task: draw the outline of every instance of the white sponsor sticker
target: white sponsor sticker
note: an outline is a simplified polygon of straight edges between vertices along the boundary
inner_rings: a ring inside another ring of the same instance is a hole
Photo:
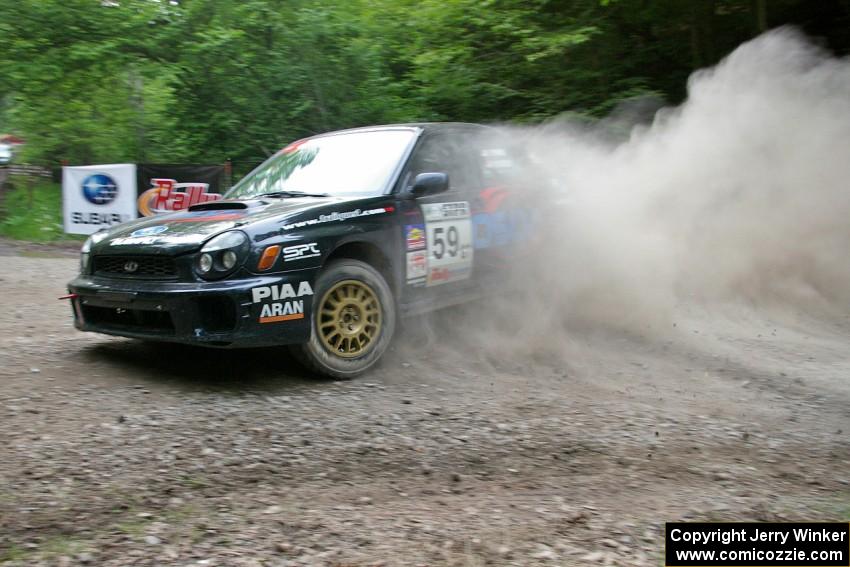
[[[406,278],[409,283],[414,283],[418,281],[423,281],[428,272],[427,267],[427,257],[425,251],[407,252],[407,263]]]
[[[294,300],[292,301],[267,303],[263,304],[259,319],[259,323],[271,323],[302,319],[304,318],[304,300]]]
[[[132,164],[109,164],[89,166],[69,166],[63,167],[62,193],[64,228],[65,233],[90,235],[97,231],[137,218],[136,203],[137,190],[136,175],[136,166]]]
[[[306,259],[321,256],[321,253],[316,242],[294,245],[283,248],[283,257],[285,262]]]
[[[446,203],[426,204],[422,206],[426,229],[427,253],[427,285],[431,286],[469,278],[472,271],[473,253],[471,216],[468,202],[450,202]]]
[[[197,234],[181,234],[165,235],[143,236],[132,236],[115,238],[109,241],[109,246],[140,245],[151,245],[156,244],[160,245],[171,244],[194,244],[199,243],[206,239],[209,235]]]
[[[394,208],[380,208],[363,210],[357,209],[351,211],[337,212],[333,212],[325,215],[321,215],[317,218],[309,219],[288,224],[282,226],[281,230],[285,231],[323,223],[344,221],[354,218],[393,212]]]
[[[293,284],[287,283],[279,285],[257,287],[252,289],[252,297],[253,303],[260,303],[269,300],[276,301],[300,297],[307,295],[313,295],[313,291],[308,281],[302,281],[297,284],[297,289]]]

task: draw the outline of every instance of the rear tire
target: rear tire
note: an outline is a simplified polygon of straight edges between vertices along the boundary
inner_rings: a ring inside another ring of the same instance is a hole
[[[297,359],[309,369],[319,374],[339,379],[352,378],[365,372],[377,362],[389,346],[395,330],[396,320],[395,302],[389,286],[383,276],[372,266],[362,261],[351,259],[341,259],[330,262],[319,275],[314,286],[313,303],[311,313],[311,337],[307,343],[291,346],[290,350]]]

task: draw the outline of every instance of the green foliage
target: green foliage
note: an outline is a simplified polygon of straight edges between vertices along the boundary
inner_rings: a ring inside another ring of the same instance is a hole
[[[139,155],[141,143],[140,133],[154,117],[139,106],[144,91],[156,87],[158,65],[145,48],[143,39],[157,4],[142,0],[120,3],[120,7],[88,0],[22,0],[0,3],[0,90],[10,101],[8,119],[11,127],[28,140],[22,159],[35,162],[55,162],[63,158],[78,163],[129,161]],[[154,99],[154,110],[162,110],[162,101]]]
[[[0,223],[0,235],[20,240],[39,242],[49,242],[68,238],[63,232],[61,202],[61,187],[54,183],[18,177],[14,189],[5,194],[2,201],[2,208],[5,212]]]
[[[327,0],[18,0],[0,2],[0,130],[14,133],[28,140],[21,160],[45,165],[117,162],[221,162],[230,157],[240,173],[293,139],[332,129],[377,123],[430,120],[493,121],[535,121],[565,112],[602,115],[627,99],[654,93],[675,103],[685,95],[686,78],[695,68],[712,64],[740,43],[770,26],[797,21],[841,51],[850,48],[847,0],[822,0],[815,11],[803,0],[350,0],[341,3]]]
[[[198,160],[217,161],[228,157],[238,160],[260,160],[294,138],[346,126],[411,119],[416,115],[387,79],[379,47],[364,31],[355,18],[356,2],[332,9],[316,3],[254,1],[229,3],[216,0],[195,0],[186,4],[182,30],[178,33],[183,45],[174,80],[175,96],[172,112],[176,120],[176,134],[180,146]]]

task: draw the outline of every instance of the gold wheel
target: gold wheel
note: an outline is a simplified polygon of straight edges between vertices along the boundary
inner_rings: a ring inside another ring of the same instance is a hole
[[[332,354],[345,358],[351,358],[361,356],[371,350],[380,335],[382,320],[382,308],[377,296],[370,286],[360,280],[344,280],[337,283],[324,294],[318,306],[317,329],[322,345]]]

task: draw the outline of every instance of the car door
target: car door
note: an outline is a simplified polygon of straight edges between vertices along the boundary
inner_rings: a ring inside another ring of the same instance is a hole
[[[533,251],[534,228],[538,221],[537,209],[540,204],[540,194],[529,186],[533,179],[528,167],[528,161],[523,149],[500,132],[483,130],[476,133],[467,143],[473,154],[469,161],[477,167],[478,186],[471,196],[474,252],[475,256],[475,279],[480,284],[498,283],[517,262]]]
[[[436,301],[443,304],[469,292],[474,286],[474,253],[472,213],[472,199],[481,184],[470,147],[464,143],[463,132],[451,129],[442,129],[436,132],[426,132],[412,154],[402,178],[402,193],[409,189],[418,174],[439,172],[448,174],[450,188],[444,192],[400,201],[402,244],[404,248],[406,297],[413,301]]]

